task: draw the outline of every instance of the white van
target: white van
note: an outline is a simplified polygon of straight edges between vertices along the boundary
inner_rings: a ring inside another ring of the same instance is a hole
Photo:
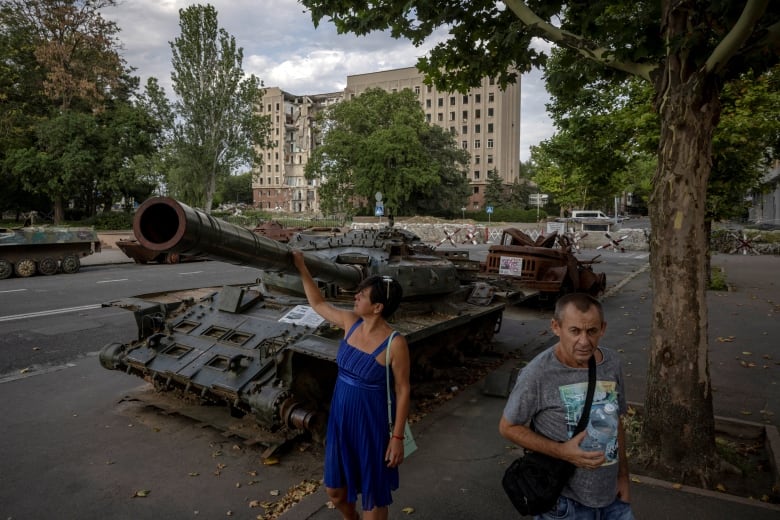
[[[575,220],[611,220],[611,217],[609,217],[600,211],[588,210],[573,210],[572,213],[571,218]]]

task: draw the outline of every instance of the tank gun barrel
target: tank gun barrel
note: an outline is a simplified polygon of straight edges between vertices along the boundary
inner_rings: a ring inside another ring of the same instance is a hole
[[[292,259],[292,249],[284,244],[259,235],[249,230],[214,217],[168,197],[156,197],[146,200],[137,210],[133,224],[134,233],[138,241],[145,247],[154,251],[200,255],[238,265],[248,265],[264,270],[298,274]],[[304,253],[305,262],[313,277],[325,282],[336,283],[346,290],[354,289],[364,276],[357,267],[335,263],[318,255]]]

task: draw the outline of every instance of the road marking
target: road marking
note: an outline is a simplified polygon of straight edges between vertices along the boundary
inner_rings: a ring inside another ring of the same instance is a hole
[[[102,308],[102,304],[95,304],[91,305],[88,305],[77,307],[58,309],[14,315],[0,317],[0,322],[11,321],[23,319],[47,316],[51,315],[82,311],[85,310],[92,310]]]
[[[5,293],[20,292],[27,291],[27,289],[17,289],[13,290],[10,290],[0,291],[0,293]]]
[[[107,280],[98,281],[95,283],[110,283],[128,281],[128,280],[126,277],[125,279],[121,279]]]
[[[204,272],[202,271],[197,271],[193,272],[189,272],[177,273],[180,275],[189,275],[200,274]]]

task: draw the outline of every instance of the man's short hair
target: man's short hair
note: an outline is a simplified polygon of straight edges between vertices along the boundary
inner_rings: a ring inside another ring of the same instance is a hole
[[[562,318],[565,308],[572,305],[581,312],[587,312],[591,307],[595,307],[598,311],[601,323],[605,322],[604,317],[603,306],[599,300],[587,293],[570,293],[559,298],[556,302],[553,319],[560,324],[562,322]]]

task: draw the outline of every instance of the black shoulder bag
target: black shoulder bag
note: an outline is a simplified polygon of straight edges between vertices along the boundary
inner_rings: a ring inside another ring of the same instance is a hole
[[[519,513],[524,516],[537,515],[547,512],[555,505],[564,487],[573,474],[576,468],[572,463],[537,452],[527,451],[524,455],[513,462],[506,470],[502,480],[504,490]],[[572,435],[575,436],[584,430],[588,422],[595,388],[596,376],[596,366],[595,357],[591,356],[588,362],[589,372],[589,381],[586,399],[581,417]]]

